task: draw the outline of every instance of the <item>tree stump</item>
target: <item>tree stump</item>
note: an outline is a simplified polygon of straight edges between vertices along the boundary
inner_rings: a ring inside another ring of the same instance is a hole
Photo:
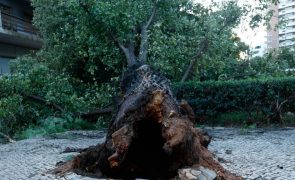
[[[66,163],[57,169],[57,173],[65,173],[69,171],[74,171],[79,174],[88,175],[94,177],[103,177],[123,179],[148,178],[149,179],[169,179],[177,177],[180,169],[189,167],[194,168],[204,167],[214,171],[217,175],[217,179],[242,179],[225,170],[214,158],[207,148],[210,141],[209,137],[203,134],[201,130],[194,127],[194,114],[190,106],[184,101],[178,103],[174,97],[170,88],[169,82],[166,78],[155,72],[147,65],[138,65],[130,68],[125,73],[121,82],[121,99],[117,105],[116,110],[107,132],[105,143],[92,147],[87,148],[71,161]]]

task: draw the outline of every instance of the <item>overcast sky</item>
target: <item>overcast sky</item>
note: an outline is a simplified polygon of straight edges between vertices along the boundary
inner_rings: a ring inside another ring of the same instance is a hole
[[[235,31],[241,39],[241,40],[247,44],[251,47],[255,47],[255,46],[264,44],[264,43],[266,40],[266,28],[261,25],[261,26],[255,29],[254,30],[249,27],[249,22],[246,17],[240,25]],[[246,4],[256,6],[258,2],[257,0],[237,0],[240,5]],[[204,5],[210,5],[212,1],[213,0],[195,0],[195,1],[203,4]],[[227,0],[225,0],[214,0],[214,2],[223,2]]]

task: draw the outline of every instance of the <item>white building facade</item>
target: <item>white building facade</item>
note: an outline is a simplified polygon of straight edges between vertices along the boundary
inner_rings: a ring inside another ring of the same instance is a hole
[[[295,43],[295,0],[280,0],[279,7],[279,19],[281,19],[285,21],[285,25],[284,27],[279,29],[279,47],[292,47]]]
[[[265,43],[260,43],[262,44],[257,45],[252,48],[250,48],[250,56],[253,57],[262,57],[267,51],[267,47]]]

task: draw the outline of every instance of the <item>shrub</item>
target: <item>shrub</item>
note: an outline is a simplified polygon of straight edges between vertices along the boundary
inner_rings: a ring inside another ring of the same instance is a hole
[[[33,57],[23,57],[12,63],[13,74],[2,76],[0,78],[0,132],[10,135],[23,131],[27,128],[33,128],[44,125],[44,121],[50,117],[55,117],[65,119],[68,121],[71,118],[76,119],[72,114],[79,112],[86,112],[92,109],[104,106],[111,102],[115,89],[111,87],[110,83],[96,83],[92,84],[84,83],[76,79],[65,73],[59,73],[50,69],[46,63],[38,62]],[[73,121],[65,123],[72,126],[62,127],[66,129],[79,129],[81,124],[78,120]],[[54,132],[48,130],[45,132]],[[67,119],[63,117],[68,116]]]
[[[251,80],[227,81],[190,82],[182,84],[174,84],[174,89],[177,93],[178,98],[186,99],[190,103],[199,119],[203,117],[215,117],[221,113],[236,112],[247,112],[249,120],[253,120],[254,113],[262,114],[265,116],[265,120],[275,123],[282,123],[281,116],[283,112],[291,111],[291,112],[295,110],[295,78],[291,77],[284,78],[259,79]]]

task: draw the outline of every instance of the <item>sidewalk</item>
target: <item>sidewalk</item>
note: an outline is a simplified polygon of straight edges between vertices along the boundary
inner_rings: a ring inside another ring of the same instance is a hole
[[[295,129],[275,130],[263,130],[259,129],[250,131],[246,133],[238,129],[217,128],[219,129],[206,129],[214,136],[209,148],[215,154],[217,159],[223,164],[225,168],[248,179],[266,180],[274,179],[291,180],[295,179]],[[62,153],[66,147],[77,148],[84,148],[104,141],[104,133],[95,131],[87,132],[80,131],[76,132],[69,132],[49,137],[42,137],[19,141],[15,143],[0,145],[0,180],[26,180],[30,179],[35,180],[51,179],[84,180],[90,180],[91,178],[82,177],[75,174],[70,174],[65,177],[57,177],[47,172],[55,167],[55,164],[60,161],[64,161],[73,157],[76,153]]]
[[[248,130],[248,132],[244,132],[239,129],[208,130],[213,136],[213,140],[209,147],[209,148],[216,156],[225,168],[248,179],[265,180],[295,180],[295,128],[285,128],[287,129],[275,130],[270,130],[260,129]]]

